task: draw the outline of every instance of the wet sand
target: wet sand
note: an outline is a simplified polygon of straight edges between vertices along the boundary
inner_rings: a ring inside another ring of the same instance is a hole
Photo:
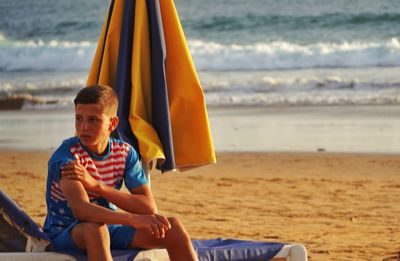
[[[307,152],[325,151],[330,152],[344,152],[393,153],[400,154],[400,122],[398,118],[400,114],[400,106],[303,106],[301,107],[212,107],[208,108],[211,129],[216,151],[223,152],[264,151]],[[74,116],[72,108],[66,109],[7,111],[0,111],[0,149],[35,150],[45,150],[57,148],[62,140],[74,134]]]

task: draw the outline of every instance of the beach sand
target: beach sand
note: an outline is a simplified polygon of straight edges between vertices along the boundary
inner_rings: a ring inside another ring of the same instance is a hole
[[[186,172],[167,173],[162,175],[157,172],[152,173],[152,188],[161,213],[167,215],[176,216],[181,219],[194,239],[231,238],[304,244],[308,251],[310,260],[381,260],[386,257],[395,256],[400,252],[398,237],[400,233],[400,158],[396,155],[371,154],[297,153],[242,153],[217,153],[219,163]],[[51,151],[11,151],[1,150],[0,155],[0,188],[16,201],[36,222],[43,224],[46,212],[44,195],[47,163]]]

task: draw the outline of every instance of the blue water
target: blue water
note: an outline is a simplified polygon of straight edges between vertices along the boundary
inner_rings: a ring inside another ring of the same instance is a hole
[[[176,0],[176,4],[192,55],[201,80],[208,105],[282,105],[369,105],[400,104],[400,1],[394,0],[232,0]],[[109,0],[70,0],[66,1],[46,0],[0,0],[0,96],[26,94],[56,101],[61,105],[68,104],[78,89],[84,85],[108,7]]]

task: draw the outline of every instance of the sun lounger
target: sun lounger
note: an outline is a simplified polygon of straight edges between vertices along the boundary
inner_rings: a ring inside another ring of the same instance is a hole
[[[86,260],[86,255],[73,255],[66,253],[62,253],[52,252],[47,236],[35,222],[13,201],[4,193],[0,191],[0,260],[21,261],[25,260],[50,261]],[[254,241],[248,241],[229,239],[212,239],[210,240],[193,240],[193,244],[200,261],[249,260],[259,260],[280,259],[290,261],[307,261],[307,252],[303,245],[296,245],[277,243],[270,243]],[[168,255],[166,249],[156,249],[152,250],[124,250],[112,252],[114,261],[123,261],[127,260],[144,261],[169,261]]]

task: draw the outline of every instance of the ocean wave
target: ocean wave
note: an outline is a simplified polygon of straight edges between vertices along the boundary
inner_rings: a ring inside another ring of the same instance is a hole
[[[398,38],[393,38],[382,42],[362,42],[358,41],[337,43],[318,43],[303,45],[287,42],[279,41],[263,43],[245,44],[224,44],[199,40],[189,40],[188,43],[197,69],[201,71],[243,71],[299,69],[310,68],[338,68],[361,67],[385,67],[400,66],[400,42]],[[89,71],[97,43],[85,41],[80,42],[64,41],[11,41],[0,35],[0,72],[27,71],[50,71],[85,72]]]
[[[50,98],[45,99],[40,97],[37,97],[27,94],[23,95],[16,95],[4,97],[0,97],[0,110],[33,110],[31,109],[37,110],[42,109],[40,110],[51,109],[58,109],[71,107],[73,106],[69,106],[68,102],[66,103],[59,99],[48,99]]]
[[[68,41],[59,41],[55,40],[49,41],[36,40],[22,41],[13,41],[8,39],[2,35],[0,35],[0,72],[27,71],[69,71],[73,72],[86,71],[89,69],[94,53],[96,47],[96,43],[85,41],[78,42]]]
[[[373,82],[365,81],[356,78],[352,79],[347,79],[336,76],[330,76],[318,78],[317,77],[305,78],[299,78],[287,79],[264,76],[259,78],[243,80],[227,80],[225,79],[209,81],[211,82],[203,81],[203,91],[207,94],[219,94],[223,93],[240,94],[252,93],[256,94],[281,93],[291,93],[295,95],[298,93],[307,93],[312,92],[317,93],[328,92],[355,91],[353,92],[370,91],[372,92],[390,89],[396,89],[400,94],[400,81]]]
[[[207,106],[301,106],[332,106],[355,105],[353,106],[366,105],[376,106],[383,105],[400,105],[400,93],[398,89],[386,89],[373,92],[354,91],[348,90],[337,92],[333,91],[313,92],[272,92],[268,93],[250,92],[235,92],[205,93],[205,98]],[[53,96],[49,97],[35,96],[28,94],[17,95],[0,97],[0,110],[30,109],[37,110],[73,108],[73,96]]]
[[[298,106],[311,105],[315,106],[336,105],[400,105],[400,79],[398,75],[398,68],[379,68],[357,69],[342,69],[302,70],[263,72],[203,72],[199,74],[202,84],[207,104],[213,106]],[[85,78],[81,74],[71,75],[59,75],[51,78],[39,75],[33,78],[26,76],[18,77],[19,73],[14,76],[17,81],[0,81],[0,97],[14,106],[17,100],[13,97],[26,97],[30,99],[23,99],[25,108],[38,108],[42,109],[60,107],[73,107],[72,101],[78,90],[84,86]],[[35,100],[41,101],[34,104]]]
[[[237,71],[297,69],[304,68],[330,68],[363,67],[388,67],[400,65],[400,42],[397,38],[393,38],[385,42],[354,42],[332,43],[318,43],[307,45],[302,45],[285,42],[257,43],[253,44],[243,45],[234,44],[226,45],[214,42],[206,42],[198,40],[189,41],[190,49],[197,69],[207,71]]]
[[[273,106],[331,105],[381,105],[400,104],[400,79],[398,75],[398,67],[389,68],[335,69],[319,69],[260,72],[223,72],[219,73],[211,72],[200,73],[207,104],[211,105],[222,106],[226,105],[233,106],[250,105]]]
[[[207,105],[214,106],[325,106],[360,105],[400,105],[400,92],[396,89],[387,90],[376,92],[356,92],[350,91],[334,92],[330,91],[322,92],[315,92],[305,93],[307,92],[289,93],[262,93],[264,94],[250,92],[248,93],[228,93],[220,94],[210,93],[205,96]]]

